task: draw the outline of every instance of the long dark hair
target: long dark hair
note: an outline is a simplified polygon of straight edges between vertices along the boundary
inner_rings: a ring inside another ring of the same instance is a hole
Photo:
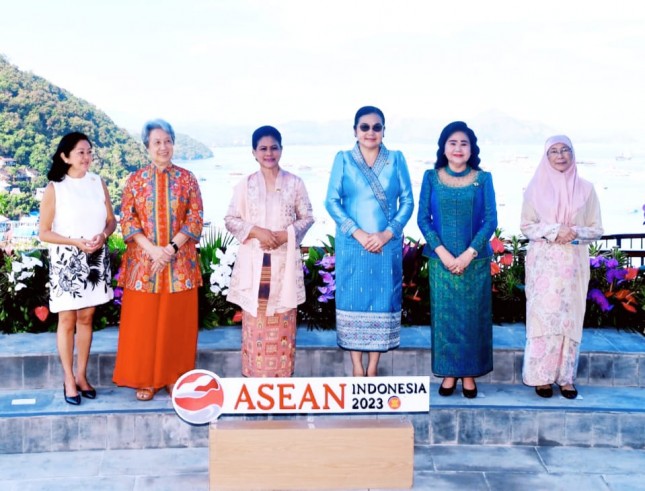
[[[472,168],[477,170],[481,161],[479,157],[480,150],[477,144],[477,138],[473,130],[469,128],[465,122],[461,121],[456,121],[447,125],[441,132],[438,142],[437,159],[435,165],[435,169],[439,169],[448,165],[448,161],[445,155],[445,146],[447,141],[454,133],[459,132],[465,133],[469,140],[471,148],[471,155],[467,163]]]
[[[65,177],[71,165],[65,163],[62,158],[62,155],[69,156],[71,152],[80,141],[87,141],[91,148],[92,145],[88,137],[84,134],[80,132],[72,132],[63,136],[59,143],[55,153],[52,159],[52,163],[47,175],[49,181],[61,182]]]

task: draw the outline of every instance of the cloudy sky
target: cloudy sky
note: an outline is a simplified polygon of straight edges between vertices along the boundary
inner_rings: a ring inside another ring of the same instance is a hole
[[[382,107],[390,121],[405,118],[427,118],[440,121],[467,120],[492,108],[524,121],[538,121],[569,134],[624,135],[645,142],[645,15],[638,1],[548,0],[537,2],[494,0],[464,0],[460,2],[407,1],[297,0],[82,0],[2,0],[0,11],[0,52],[18,67],[41,76],[100,107],[121,126],[137,129],[150,117],[165,117],[179,129],[201,123],[241,125],[272,121],[276,124],[297,120],[326,121],[351,120],[357,107],[370,103]]]

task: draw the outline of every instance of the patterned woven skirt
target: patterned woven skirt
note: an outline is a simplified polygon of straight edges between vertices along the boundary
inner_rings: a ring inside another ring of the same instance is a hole
[[[242,331],[242,374],[247,377],[288,377],[293,376],[295,357],[297,308],[270,316],[265,315],[270,290],[271,268],[270,254],[264,254],[260,283],[257,318],[243,310]]]
[[[398,347],[400,342],[402,287],[402,240],[392,240],[385,245],[381,253],[372,253],[365,251],[358,241],[343,234],[336,234],[336,317],[337,343],[341,348],[354,351],[384,352]]]
[[[490,258],[473,260],[462,276],[457,276],[447,271],[439,259],[429,258],[429,268],[432,336],[432,371],[436,376],[463,377],[477,377],[490,372],[493,368],[492,328],[492,289],[490,267]]]

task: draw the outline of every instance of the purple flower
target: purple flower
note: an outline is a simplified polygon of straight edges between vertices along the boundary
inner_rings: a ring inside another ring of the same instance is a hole
[[[618,261],[614,258],[612,258],[607,260],[606,260],[605,264],[607,268],[615,268],[619,266],[619,265]]]
[[[322,303],[326,303],[330,300],[334,300],[334,293],[335,287],[326,286],[324,287],[318,287],[317,286],[318,290],[323,294],[318,297],[318,301]]]
[[[123,288],[121,287],[116,287],[115,289],[114,287],[114,292],[113,303],[116,305],[120,306],[122,305],[122,301],[121,299],[123,295]]]
[[[332,273],[325,271],[318,271],[319,275],[321,276],[324,283],[328,285],[334,283],[334,278],[332,274]]]
[[[591,257],[590,259],[590,263],[591,267],[596,268],[598,268],[602,266],[606,262],[606,258],[603,256],[598,256],[596,257]]]
[[[600,307],[603,312],[608,312],[612,310],[614,306],[609,304],[607,299],[599,289],[590,289],[587,298],[594,302]]]
[[[619,281],[623,280],[627,274],[627,270],[623,269],[609,269],[606,273],[606,279],[608,283],[611,283],[616,280]]]
[[[316,265],[319,265],[328,270],[334,269],[335,265],[335,255],[326,255],[320,260],[316,262]]]
[[[310,272],[307,267],[306,264],[303,263],[303,271],[305,275],[309,275]]]

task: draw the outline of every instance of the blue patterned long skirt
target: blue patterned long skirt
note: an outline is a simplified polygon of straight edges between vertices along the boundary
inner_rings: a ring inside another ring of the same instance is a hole
[[[492,323],[492,289],[490,267],[490,257],[473,260],[462,276],[452,275],[437,258],[430,258],[429,263],[432,339],[432,371],[436,376],[461,377],[478,377],[493,370]]]
[[[337,338],[338,345],[342,348],[354,351],[378,351],[382,352],[398,347],[400,343],[402,280],[402,240],[394,239],[387,243],[381,253],[372,253],[365,251],[358,241],[343,234],[336,234],[336,304]]]

